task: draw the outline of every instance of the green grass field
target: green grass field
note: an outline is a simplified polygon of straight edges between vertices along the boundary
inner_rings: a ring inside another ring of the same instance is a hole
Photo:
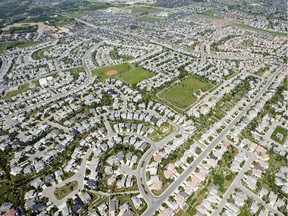
[[[119,75],[118,78],[129,84],[134,85],[142,81],[143,80],[147,79],[154,76],[155,75],[151,72],[139,67],[137,67],[133,69],[129,71],[128,71],[125,73]]]
[[[215,15],[215,12],[213,11],[207,11],[201,14],[202,15],[212,18],[217,19],[224,19],[222,17]]]
[[[117,76],[121,74],[130,70],[130,65],[126,63],[122,64],[116,65],[113,66],[109,66],[100,68],[98,68],[92,71],[92,75],[95,76],[95,75],[99,76],[104,79],[105,79]],[[114,75],[110,76],[109,77],[106,73],[112,70],[114,70],[118,71],[118,73]]]
[[[2,43],[0,45],[0,54],[7,52],[5,51],[16,47],[21,48],[30,47],[28,46],[36,45],[42,43],[39,41],[12,41],[14,42],[10,42]]]
[[[45,22],[45,24],[52,26],[60,27],[74,22],[74,19],[72,18],[67,17],[59,15],[58,16],[54,16],[42,15],[43,16],[31,17],[24,20],[22,21],[26,23],[33,22]]]
[[[0,182],[0,195],[1,195],[5,194],[8,190],[8,186],[9,186],[8,182],[3,180],[3,181]]]
[[[72,18],[80,18],[89,14],[90,13],[82,13],[78,14],[72,13],[67,15]]]
[[[141,21],[152,22],[156,22],[162,20],[161,18],[156,17],[143,16],[136,18],[137,21]]]
[[[248,29],[246,30],[251,30],[257,32],[270,34],[276,36],[287,37],[287,34],[282,32],[276,32],[264,29],[254,27],[246,25],[242,22],[238,21],[234,21],[233,23],[232,21],[232,24],[241,28]]]
[[[161,127],[157,129],[150,135],[149,136],[150,139],[155,142],[158,142],[163,139],[169,135],[173,132],[175,131],[175,127],[174,127],[171,125],[167,123],[166,123],[161,126]]]
[[[78,187],[78,181],[71,181],[73,182],[65,183],[67,184],[61,187],[56,189],[54,193],[55,197],[59,200],[63,199],[65,197],[73,191]]]
[[[193,95],[196,91],[202,90],[202,92],[204,92],[210,90],[213,86],[212,84],[205,82],[202,81],[193,77],[188,77],[186,78],[180,82],[170,87],[159,93],[160,100],[161,99],[163,99],[167,101],[177,108],[184,109],[188,108],[191,105],[196,102],[197,98],[197,97]]]
[[[27,91],[29,90],[29,84],[24,84],[26,85],[22,85],[18,90],[7,92],[4,96],[0,97],[0,101],[1,100],[12,98],[12,97]]]
[[[281,144],[284,144],[287,138],[287,130],[284,128],[280,126],[277,126],[271,135],[271,139]]]
[[[41,49],[33,53],[32,58],[32,59],[36,60],[45,59],[43,58],[50,59],[48,58],[45,56],[44,57],[44,52],[50,49],[52,47],[50,46],[48,47],[47,47],[43,49]]]
[[[94,76],[96,75],[101,77],[102,79],[115,78],[119,79],[127,83],[132,85],[136,84],[145,79],[152,77],[154,74],[151,72],[139,67],[135,67],[126,63],[122,64],[111,66],[96,69],[92,71],[92,75]],[[106,73],[110,71],[115,70],[119,72],[115,75],[109,76]]]
[[[132,8],[128,8],[132,10],[132,12],[137,13],[154,13],[161,12],[162,10],[161,8],[147,7],[130,7]]]

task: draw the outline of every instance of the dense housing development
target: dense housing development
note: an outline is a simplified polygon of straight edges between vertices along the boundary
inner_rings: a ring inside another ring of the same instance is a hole
[[[287,43],[288,26],[286,0],[266,1],[229,0],[225,1],[161,0],[110,1],[50,0],[4,0],[0,4],[0,215],[45,215],[63,216],[76,215],[103,216],[158,215],[162,216],[217,215],[258,215],[262,216],[275,215],[282,216],[287,215],[288,190],[287,141],[288,120],[287,103],[288,92]]]

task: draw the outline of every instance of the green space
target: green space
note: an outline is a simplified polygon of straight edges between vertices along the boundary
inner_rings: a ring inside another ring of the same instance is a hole
[[[284,144],[287,138],[287,130],[284,128],[280,126],[277,126],[273,132],[271,136],[271,139],[277,142],[277,143]]]
[[[36,25],[31,25],[33,26],[28,25],[26,26],[18,26],[10,27],[10,29],[4,33],[11,34],[27,33],[36,32],[38,30],[38,26]]]
[[[205,92],[209,90],[213,87],[213,85],[207,82],[205,82],[193,77],[188,77],[183,80],[169,87],[163,91],[159,93],[160,100],[161,99],[165,99],[163,100],[167,101],[174,106],[181,109],[185,109],[187,108],[197,101],[197,96],[196,98],[195,93],[199,93],[200,91]]]
[[[278,32],[271,31],[264,29],[262,29],[246,25],[242,22],[238,21],[234,21],[233,23],[232,21],[232,24],[238,27],[243,28],[248,30],[257,31],[255,32],[265,33],[277,36],[287,37],[287,34],[286,33]]]
[[[70,182],[63,186],[59,188],[56,188],[55,192],[54,193],[55,197],[59,200],[63,199],[65,197],[73,191],[78,187],[78,181],[75,180],[75,181]]]
[[[144,69],[140,67],[135,67],[135,68],[125,73],[119,75],[119,79],[123,80],[123,81],[132,85],[135,85],[143,80],[153,77],[154,75],[153,73]]]
[[[89,14],[90,13],[78,13],[80,14],[76,13],[78,14],[72,13],[67,15],[72,18],[80,18]]]
[[[249,40],[245,40],[241,45],[243,48],[247,48],[252,47],[254,43],[253,42],[252,40],[248,39]]]
[[[130,66],[129,64],[125,63],[124,64],[114,65],[115,66],[110,66],[99,68],[96,69],[92,71],[92,75],[95,76],[95,75],[99,76],[104,79],[105,79],[117,76],[122,73],[129,71],[131,67]],[[114,75],[110,76],[109,77],[106,73],[110,71],[113,71],[111,70],[116,70],[118,73]]]
[[[98,206],[103,203],[107,201],[107,197],[102,196],[95,193],[89,192],[89,193],[92,197],[91,203],[89,205],[88,209],[91,209]]]
[[[74,19],[72,18],[66,17],[59,15],[55,15],[51,16],[47,15],[40,15],[42,16],[38,16],[25,19],[23,22],[27,23],[32,22],[43,22],[47,25],[58,27],[60,27],[70,23],[74,22]]]
[[[8,191],[8,186],[9,186],[7,181],[4,181],[4,180],[0,182],[0,196],[4,194]]]
[[[222,51],[217,47],[223,44],[227,41],[236,37],[239,37],[239,35],[229,35],[223,38],[218,41],[215,42],[211,44],[210,49],[211,51],[215,52]]]
[[[114,60],[121,59],[121,58],[126,61],[132,60],[133,58],[134,57],[123,55],[119,55],[117,48],[116,48],[109,53],[110,57]]]
[[[182,216],[191,215],[196,215],[197,211],[197,206],[199,206],[208,195],[211,188],[218,188],[220,197],[224,195],[227,190],[232,183],[236,176],[236,174],[232,173],[229,168],[235,157],[238,153],[237,149],[233,147],[229,147],[227,152],[224,155],[222,159],[218,162],[218,166],[217,167],[212,169],[212,170],[201,184],[200,188],[187,199],[187,203],[183,209],[185,209],[185,212],[181,214]]]
[[[16,1],[12,2],[4,1],[6,2],[0,5],[0,9],[1,19],[5,19],[14,17],[18,16],[18,21],[24,18],[22,16],[42,16],[59,14],[65,12],[75,13],[75,11],[80,12],[78,13],[84,12],[91,11],[108,8],[108,7],[112,6],[111,4],[102,2],[95,2],[84,0],[84,1],[64,2],[42,5],[35,5],[34,1],[30,0],[25,0],[20,3]]]
[[[0,46],[0,54],[2,54],[6,52],[8,50],[16,47],[21,48],[23,48],[39,44],[42,42],[39,41],[14,41],[12,42],[1,43]]]
[[[252,134],[253,130],[254,132],[255,130],[262,121],[264,116],[267,114],[275,116],[278,115],[284,115],[284,110],[280,112],[276,111],[275,107],[273,106],[274,104],[279,102],[280,101],[285,101],[286,99],[283,93],[285,91],[287,91],[288,87],[288,78],[286,78],[282,84],[278,87],[276,92],[272,97],[272,98],[267,101],[264,107],[260,113],[254,118],[242,132],[241,135],[246,138],[253,142],[257,142]],[[286,130],[286,134],[287,135],[287,131]],[[286,139],[287,139],[287,137],[286,135]]]
[[[138,21],[142,21],[151,22],[156,22],[162,20],[161,18],[155,17],[146,16],[142,16],[135,19]]]
[[[4,180],[3,179],[0,183],[0,203],[4,203],[7,198],[7,197],[9,194],[9,186],[8,181]]]
[[[202,15],[212,18],[217,19],[223,19],[223,18],[217,15],[216,16],[214,11],[207,11],[201,14]]]
[[[20,86],[20,88],[18,90],[7,92],[4,96],[0,97],[1,100],[8,99],[12,98],[12,97],[25,92],[29,90],[29,84],[27,84]]]
[[[131,9],[133,11],[131,12],[138,13],[154,13],[161,12],[162,10],[161,8],[149,7],[131,7],[127,9]]]
[[[156,129],[153,133],[149,135],[149,137],[152,141],[157,142],[158,142],[169,135],[170,134],[175,131],[175,127],[171,125],[168,123],[164,123],[161,127]]]
[[[85,73],[85,71],[84,67],[80,67],[76,68],[70,69],[69,70],[74,79],[75,80],[77,80],[79,78],[79,74],[81,73]]]
[[[51,46],[38,50],[37,51],[33,53],[32,58],[34,60],[36,60],[45,59],[43,58],[50,59],[48,58],[44,55],[44,52],[50,49],[52,47]]]
[[[264,73],[269,70],[270,66],[269,64],[265,64],[265,66],[259,69],[256,73],[257,75],[262,76],[263,76]]]
[[[201,44],[202,43],[196,43],[195,41],[195,43],[188,47],[189,52],[190,51],[194,51],[196,46],[199,46],[200,48]]]
[[[127,63],[123,63],[123,64],[99,68],[92,71],[92,75],[95,76],[95,75],[99,76],[103,79],[113,78],[112,77],[120,79],[129,84],[134,85],[145,79],[152,77],[154,74],[151,72],[144,69],[140,67],[134,67],[134,66]],[[110,76],[106,73],[114,70],[119,72],[115,74]]]
[[[65,12],[72,11],[80,11],[78,10],[87,11],[92,11],[101,9],[105,9],[112,6],[111,4],[103,2],[94,1],[90,1],[84,0],[84,1],[66,2],[61,3],[55,6],[56,7],[57,7],[62,11],[67,11]]]

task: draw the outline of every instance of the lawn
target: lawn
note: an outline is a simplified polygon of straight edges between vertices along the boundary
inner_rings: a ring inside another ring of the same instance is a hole
[[[217,19],[224,19],[222,17],[215,15],[215,12],[213,11],[207,11],[201,14],[202,15],[212,18]]]
[[[69,69],[68,72],[69,70],[72,76],[73,76],[74,80],[77,80],[79,78],[79,74],[81,73],[85,73],[85,71],[84,67],[79,67],[77,68]]]
[[[161,18],[153,17],[146,16],[142,16],[135,19],[138,21],[142,21],[151,22],[156,22],[162,20]]]
[[[55,26],[60,27],[74,22],[74,19],[72,18],[67,17],[59,15],[55,16],[41,15],[43,16],[32,17],[28,18],[22,21],[25,22],[46,22],[44,23],[51,26]]]
[[[16,47],[21,48],[30,47],[28,46],[36,45],[42,43],[39,41],[12,41],[14,42],[10,42],[2,43],[0,45],[0,54],[7,52],[5,51]]]
[[[8,186],[9,186],[7,181],[4,181],[4,180],[0,182],[0,195],[1,195],[5,194],[8,190]]]
[[[241,28],[243,28],[249,30],[256,31],[254,32],[266,33],[276,36],[287,37],[287,34],[286,33],[273,31],[268,30],[254,27],[247,25],[242,22],[238,21],[234,21],[233,23],[232,21],[232,24]]]
[[[56,189],[54,193],[55,197],[59,200],[63,199],[65,197],[73,191],[78,187],[78,181],[71,181],[73,182],[65,183],[67,184],[61,187]]]
[[[44,48],[37,51],[33,53],[32,58],[33,60],[37,60],[44,59],[44,58],[48,59],[45,55],[44,57],[44,52],[50,49],[52,46],[50,46],[45,48]]]
[[[69,17],[74,18],[80,18],[89,14],[90,13],[85,12],[87,13],[82,13],[76,14],[74,13],[68,14]]]
[[[214,86],[208,82],[204,82],[200,80],[193,77],[188,77],[176,84],[169,87],[163,91],[159,93],[160,100],[161,99],[163,99],[167,101],[174,106],[181,109],[185,109],[197,101],[197,97],[193,94],[200,90],[203,92],[205,92],[209,90]]]
[[[117,76],[122,73],[126,72],[130,70],[130,65],[126,63],[122,64],[111,66],[106,67],[98,68],[92,71],[92,75],[95,76],[95,75],[99,76],[104,79],[105,79]],[[110,71],[114,71],[112,70],[116,70],[118,73],[114,75],[110,76],[109,77],[106,73]]]
[[[277,126],[273,132],[271,136],[271,139],[277,142],[277,143],[284,144],[287,138],[287,130],[284,128],[280,126]]]
[[[137,13],[155,13],[163,11],[161,10],[163,9],[152,7],[130,7],[132,8],[128,8],[132,10],[132,12]]]
[[[119,79],[123,80],[123,81],[132,85],[134,85],[142,81],[143,80],[153,77],[154,75],[153,73],[142,68],[138,67],[135,68],[125,73],[119,75]]]
[[[7,99],[12,98],[12,97],[27,91],[29,90],[29,84],[24,84],[26,85],[22,85],[18,90],[7,92],[4,96],[0,97],[1,101],[3,99]]]
[[[167,123],[166,123],[161,126],[161,127],[157,129],[150,135],[149,136],[150,139],[155,142],[158,142],[163,139],[169,135],[173,132],[175,131],[175,127],[174,127],[171,125]]]
[[[99,68],[92,71],[92,75],[95,76],[95,75],[99,76],[104,79],[113,78],[111,77],[117,78],[129,84],[134,85],[145,79],[147,79],[155,75],[151,72],[146,70],[140,67],[135,67],[126,63],[122,64]],[[115,73],[109,76],[107,73],[110,71],[116,71],[119,73]]]
[[[34,26],[27,25],[29,26],[22,26],[12,27],[5,33],[10,34],[15,34],[24,33],[37,32],[38,28],[38,26],[36,25],[32,25]]]

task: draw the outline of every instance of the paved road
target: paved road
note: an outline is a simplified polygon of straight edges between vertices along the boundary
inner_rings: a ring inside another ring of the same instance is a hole
[[[241,184],[241,181],[240,184],[239,189],[241,189],[245,194],[253,199],[259,203],[260,203],[267,209],[271,212],[277,215],[284,216],[283,214],[276,209],[270,205],[264,202],[261,198],[245,187]]]
[[[219,215],[222,210],[226,204],[227,202],[227,200],[234,191],[239,185],[241,181],[241,180],[244,176],[245,172],[250,168],[251,164],[255,161],[257,157],[253,153],[249,152],[248,155],[248,160],[244,165],[241,170],[235,178],[225,193],[222,199],[219,204],[218,204],[216,209],[212,212],[212,216],[214,216]]]
[[[259,92],[249,103],[230,123],[206,149],[200,154],[198,158],[196,158],[192,164],[171,184],[157,200],[154,200],[153,204],[149,206],[147,210],[145,211],[143,215],[145,216],[149,216],[153,215],[156,210],[158,210],[162,203],[181,185],[188,177],[191,173],[207,156],[215,147],[226,135],[230,130],[247,112],[262,96],[267,90],[276,77],[285,67],[283,64],[274,74],[273,74],[269,80]]]
[[[84,188],[84,179],[86,168],[86,163],[87,159],[91,153],[93,149],[94,148],[90,148],[86,153],[82,161],[82,163],[77,173],[71,177],[63,181],[58,184],[54,185],[50,187],[45,188],[42,193],[42,196],[49,198],[49,202],[50,201],[57,206],[59,206],[68,200],[68,199],[73,197],[78,193]],[[55,197],[54,192],[57,189],[55,188],[59,188],[63,186],[67,183],[71,182],[74,181],[78,181],[78,188],[73,191],[65,197],[63,199],[59,200]]]
[[[48,104],[52,103],[55,101],[68,96],[81,90],[93,83],[94,79],[92,76],[91,71],[90,71],[86,60],[87,58],[93,50],[95,48],[93,47],[86,52],[82,59],[83,65],[84,68],[87,75],[87,79],[81,85],[76,88],[70,90],[64,93],[60,93],[56,95],[55,95],[51,98],[48,99],[32,105],[25,108],[17,111],[17,112],[10,114],[4,117],[0,118],[0,120],[9,120],[10,117],[17,115],[17,113],[20,113],[26,111],[31,108],[43,104],[47,103]]]

